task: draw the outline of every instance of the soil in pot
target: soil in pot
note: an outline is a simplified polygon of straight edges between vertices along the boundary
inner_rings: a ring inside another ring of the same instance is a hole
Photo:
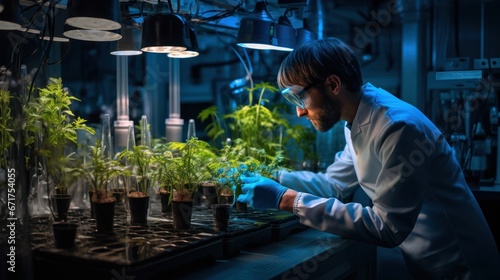
[[[66,221],[67,219],[67,215],[69,210],[72,197],[68,194],[56,194],[52,196],[54,210],[56,211],[58,218],[57,216],[58,221]]]
[[[134,225],[147,225],[147,220],[149,204],[150,197],[148,196],[143,196],[137,195],[137,197],[133,191],[131,194],[130,192],[128,199],[130,210],[131,220],[131,224]]]
[[[223,231],[227,230],[230,216],[231,208],[231,206],[226,204],[212,204],[211,206],[212,212],[214,219],[215,229],[219,231]]]
[[[193,202],[191,201],[172,201],[172,212],[173,228],[176,230],[186,230],[190,229],[191,225],[192,212],[193,208]]]
[[[76,232],[77,232],[78,224],[74,223],[58,222],[59,223],[55,223],[51,226],[53,227],[54,239],[56,248],[73,248],[75,244]]]

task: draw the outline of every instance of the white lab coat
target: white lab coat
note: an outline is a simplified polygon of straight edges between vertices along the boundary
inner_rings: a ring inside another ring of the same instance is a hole
[[[462,171],[442,133],[427,117],[414,107],[400,100],[391,94],[368,83],[363,87],[364,93],[351,128],[345,128],[346,144],[345,149],[337,154],[334,163],[327,168],[326,173],[314,173],[306,171],[282,172],[279,178],[281,184],[298,191],[293,210],[303,224],[322,231],[384,247],[400,247],[410,272],[418,279],[500,279],[500,260],[495,241],[479,206],[465,181]],[[359,185],[373,201],[373,207],[363,207],[360,203],[345,201]]]

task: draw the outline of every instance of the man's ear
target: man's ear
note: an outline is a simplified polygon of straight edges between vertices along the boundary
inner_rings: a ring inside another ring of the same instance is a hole
[[[328,89],[334,93],[336,96],[340,91],[341,85],[341,81],[339,77],[336,75],[332,75],[327,78],[327,83]]]

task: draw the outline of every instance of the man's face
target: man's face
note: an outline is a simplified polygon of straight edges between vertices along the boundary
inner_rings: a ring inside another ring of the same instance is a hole
[[[337,99],[322,88],[314,89],[318,91],[310,97],[316,97],[316,100],[313,101],[316,105],[308,111],[307,117],[311,122],[317,131],[325,132],[332,128],[336,123],[340,121],[341,113],[340,115],[341,104]]]

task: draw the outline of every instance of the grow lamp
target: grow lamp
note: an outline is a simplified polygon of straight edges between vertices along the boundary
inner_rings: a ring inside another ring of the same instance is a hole
[[[169,13],[158,13],[147,16],[142,23],[142,31],[141,50],[147,52],[162,53],[179,52],[184,51],[191,47],[188,25],[183,17],[177,14]]]
[[[266,7],[267,3],[261,1],[256,4],[254,11],[247,16],[241,19],[237,39],[237,44],[242,47],[257,49],[273,49],[277,44],[277,40],[275,32],[276,24]]]

